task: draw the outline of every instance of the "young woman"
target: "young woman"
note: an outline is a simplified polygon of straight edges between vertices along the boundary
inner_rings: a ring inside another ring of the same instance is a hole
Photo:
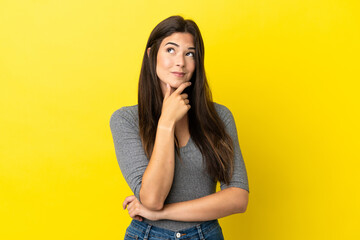
[[[246,169],[240,150],[234,118],[226,106],[213,102],[204,69],[204,45],[198,26],[191,20],[185,20],[179,16],[172,16],[159,23],[151,33],[144,54],[138,88],[138,105],[123,107],[112,113],[110,124],[118,162],[123,175],[134,194],[123,201],[123,209],[127,208],[132,221],[126,232],[125,239],[223,239],[222,231],[216,219],[237,213],[244,213],[247,207],[249,189]],[[216,185],[219,180],[221,191],[216,192]]]

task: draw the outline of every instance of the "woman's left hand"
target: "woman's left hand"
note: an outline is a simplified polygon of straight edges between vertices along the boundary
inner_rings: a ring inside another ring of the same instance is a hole
[[[150,220],[154,221],[155,220],[159,220],[159,215],[160,211],[153,211],[148,209],[144,207],[134,195],[133,195],[126,197],[123,203],[123,209],[127,209],[130,216],[132,218],[136,220],[142,221],[143,217]]]

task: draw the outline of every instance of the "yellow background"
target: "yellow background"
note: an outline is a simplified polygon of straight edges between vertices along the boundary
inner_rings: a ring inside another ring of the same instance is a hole
[[[0,209],[0,239],[123,239],[126,227],[131,220],[121,206],[123,199],[131,193],[122,176],[116,160],[109,122],[111,114],[122,106],[137,104],[137,85],[141,62],[147,38],[156,24],[171,15],[178,14],[195,20],[201,29],[205,44],[205,66],[215,101],[225,105],[232,111],[236,121],[240,143],[248,173],[250,188],[250,198],[247,213],[227,217],[220,220],[226,239],[360,239],[359,176],[359,102],[359,44],[360,40],[359,1],[344,0],[198,1],[127,1],[105,0],[101,1],[47,0],[0,0],[0,7]]]

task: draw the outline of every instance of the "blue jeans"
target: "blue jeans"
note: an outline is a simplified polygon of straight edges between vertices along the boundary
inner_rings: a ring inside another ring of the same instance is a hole
[[[169,230],[153,226],[146,223],[135,220],[132,220],[131,225],[127,228],[124,240],[186,240],[224,240],[221,228],[217,220],[208,221],[190,228],[182,230],[176,232]]]

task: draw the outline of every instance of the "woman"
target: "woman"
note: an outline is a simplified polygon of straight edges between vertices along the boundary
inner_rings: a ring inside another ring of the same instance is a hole
[[[118,162],[123,175],[135,195],[126,198],[123,205],[133,220],[127,229],[125,239],[224,239],[217,219],[233,214],[245,212],[247,206],[249,189],[246,170],[239,146],[234,118],[229,110],[224,106],[213,102],[204,69],[204,45],[199,29],[193,20],[185,20],[179,16],[172,16],[159,23],[151,33],[144,54],[138,89],[138,105],[120,108],[111,115],[110,124]],[[216,192],[216,182],[220,181],[221,191]]]

